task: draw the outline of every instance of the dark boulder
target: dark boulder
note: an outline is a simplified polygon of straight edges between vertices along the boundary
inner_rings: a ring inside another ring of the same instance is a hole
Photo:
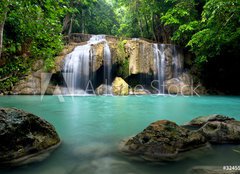
[[[121,145],[120,150],[130,155],[135,155],[140,156],[146,160],[155,161],[173,161],[178,160],[184,157],[184,152],[188,152],[192,150],[197,149],[201,147],[206,147],[207,142],[204,136],[194,131],[190,131],[180,126],[173,122],[165,120],[161,120],[151,124],[145,129],[140,133],[126,141],[123,141]]]
[[[239,144],[240,142],[240,121],[238,121],[233,118],[221,115],[209,115],[211,116],[203,117],[199,117],[195,119],[194,119],[187,124],[189,126],[197,127],[198,128],[197,132],[201,134],[206,137],[206,138],[210,143],[219,144],[226,144],[224,143],[231,144]]]
[[[30,113],[25,112],[14,108],[0,108],[0,166],[14,166],[23,164],[28,163],[46,156],[46,154],[57,147],[60,143],[60,139],[54,127],[49,123],[43,119],[36,116]]]

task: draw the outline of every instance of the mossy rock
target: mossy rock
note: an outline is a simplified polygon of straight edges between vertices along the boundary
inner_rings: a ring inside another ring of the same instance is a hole
[[[60,145],[60,139],[54,127],[49,123],[43,119],[30,113],[20,110],[13,108],[0,108],[0,166],[16,166],[35,161],[36,160],[42,159],[47,156],[48,153]]]

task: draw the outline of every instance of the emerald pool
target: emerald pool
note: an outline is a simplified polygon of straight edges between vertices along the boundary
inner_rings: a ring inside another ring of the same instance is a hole
[[[31,164],[13,169],[0,169],[0,174],[105,174],[165,174],[186,173],[192,166],[212,166],[235,165],[240,165],[240,154],[233,150],[240,147],[235,145],[214,146],[208,151],[201,154],[193,154],[187,158],[178,162],[164,163],[151,163],[126,157],[118,151],[118,145],[121,140],[136,134],[141,131],[152,122],[159,120],[165,119],[173,121],[179,124],[183,124],[198,116],[214,114],[223,114],[234,118],[240,120],[240,97],[234,96],[216,96],[186,97],[180,96],[176,97],[156,96],[136,96],[116,97],[108,96],[68,97],[64,97],[64,102],[59,100],[58,96],[44,96],[42,100],[40,96],[1,96],[0,101],[0,107],[15,107],[35,114],[45,119],[54,125],[62,140],[62,145],[45,160],[37,163]]]

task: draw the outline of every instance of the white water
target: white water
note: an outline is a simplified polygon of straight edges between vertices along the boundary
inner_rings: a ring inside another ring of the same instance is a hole
[[[182,67],[181,58],[179,52],[177,50],[175,45],[174,44],[172,50],[173,48],[173,78],[178,78],[179,76],[182,72]]]
[[[156,81],[157,79],[158,85],[159,94],[164,94],[165,90],[165,83],[164,85],[165,77],[165,55],[164,51],[165,45],[163,44],[155,44],[153,45],[154,57],[154,61],[156,70],[155,79]]]
[[[70,94],[85,94],[85,90],[88,82],[90,80],[89,77],[89,70],[90,72],[89,62],[91,54],[90,55],[91,46],[89,44],[85,45],[76,47],[72,53],[68,54],[66,58],[65,59],[64,71],[65,73],[63,75],[66,82],[68,91],[65,93]]]
[[[108,46],[107,41],[104,46],[104,78],[106,89],[105,87],[106,91],[105,89],[105,94],[112,94],[111,81],[112,68],[111,53],[109,45]]]
[[[86,90],[89,84],[89,82],[93,83],[91,77],[92,70],[91,69],[90,65],[93,65],[93,62],[92,45],[97,44],[104,42],[104,70],[103,83],[108,86],[107,91],[106,89],[105,94],[111,94],[111,72],[112,66],[111,57],[111,53],[107,40],[106,40],[104,35],[95,35],[90,38],[90,39],[86,45],[79,46],[74,49],[74,51],[67,55],[65,59],[64,72],[64,74],[63,74],[66,84],[68,90],[64,92],[66,94],[79,95],[83,95],[87,94]]]

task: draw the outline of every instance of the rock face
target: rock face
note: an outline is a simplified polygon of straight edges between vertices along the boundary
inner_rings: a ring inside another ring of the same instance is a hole
[[[166,85],[165,94],[175,94],[192,95],[193,93],[191,86],[191,81],[192,77],[187,73],[182,73],[184,61],[183,54],[180,48],[174,45],[168,44],[155,44],[148,40],[140,39],[130,39],[124,40],[111,36],[105,36],[111,53],[111,77],[123,77],[133,89],[136,84],[141,85],[151,93],[157,93],[157,91],[152,88],[152,82],[156,80]],[[91,44],[89,63],[89,71],[86,75],[87,79],[91,80],[94,88],[95,89],[104,83],[104,56],[105,42],[97,42]],[[41,95],[41,82],[45,80],[41,78],[41,73],[44,73],[44,60],[39,60],[33,65],[30,73],[28,73],[24,79],[18,82],[11,91],[12,94],[17,94],[32,95],[34,94]],[[55,59],[55,66],[49,73],[58,74],[73,72],[70,70],[65,72],[64,66],[67,55],[73,51],[76,47],[87,44],[92,35],[75,33],[68,38],[67,43],[62,51]],[[66,87],[64,80],[54,79],[52,80],[60,84],[51,83],[52,86]],[[51,95],[52,90],[48,90],[47,94]],[[141,91],[136,93],[142,94],[144,92]],[[198,90],[197,93],[202,94]]]
[[[129,73],[132,74],[148,74],[153,72],[154,70],[154,56],[153,51],[152,44],[143,40],[135,39],[137,40],[130,40],[126,43],[125,47],[129,56]]]
[[[126,153],[130,155],[137,155],[147,160],[154,161],[169,161],[181,159],[183,152],[189,151],[197,148],[206,146],[207,142],[204,136],[199,133],[192,131],[186,129],[177,125],[177,124],[170,121],[165,120],[161,120],[151,124],[145,129],[134,137],[122,143],[121,151]]]
[[[129,87],[127,83],[121,78],[120,77],[116,77],[112,84],[112,91],[114,95],[128,95],[129,93]]]
[[[191,95],[192,93],[191,86],[192,84],[191,79],[192,79],[190,75],[188,73],[184,73],[179,76],[180,77],[170,79],[165,82],[166,88],[168,94],[176,94],[187,95]]]
[[[24,112],[24,111],[12,108],[0,108],[0,165],[8,166],[12,166],[19,165],[40,159],[36,158],[41,156],[41,154],[45,154],[51,150],[59,146],[60,142],[60,139],[54,128],[51,124],[44,120],[30,113]]]
[[[28,75],[25,79],[21,80],[13,87],[12,92],[13,94],[30,95],[41,94],[41,75],[42,71],[41,70],[37,70],[39,71],[33,72],[34,73]]]
[[[188,73],[182,73],[182,74],[175,78],[170,79],[165,81],[166,88],[166,92],[169,94],[189,95],[196,95],[205,94],[206,92],[204,88],[201,84],[195,85],[193,85],[193,80],[192,82],[193,77]]]
[[[197,127],[199,131],[196,131],[206,137],[207,140],[211,143],[218,144],[222,144],[226,143],[231,144],[239,144],[240,142],[240,121],[236,121],[235,119],[227,117],[228,116],[218,115],[209,115],[211,116],[203,117],[199,117],[195,119],[194,119],[187,124],[188,126]]]

